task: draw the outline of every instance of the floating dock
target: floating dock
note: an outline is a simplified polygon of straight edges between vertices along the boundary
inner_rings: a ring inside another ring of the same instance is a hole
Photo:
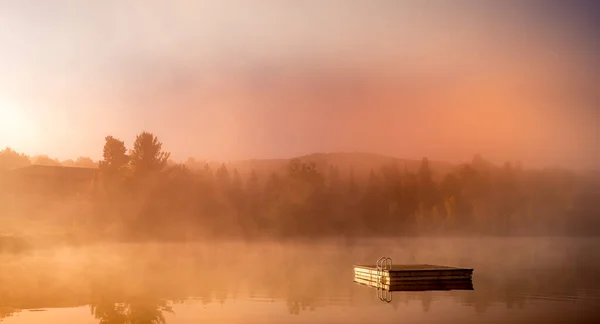
[[[424,264],[404,265],[392,265],[391,259],[387,257],[382,257],[377,261],[376,265],[354,265],[355,282],[361,284],[372,287],[392,291],[396,291],[400,290],[407,291],[440,290],[473,290],[472,279],[473,269]]]

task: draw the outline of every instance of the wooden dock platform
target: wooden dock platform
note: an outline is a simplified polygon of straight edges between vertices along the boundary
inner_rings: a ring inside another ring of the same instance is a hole
[[[431,290],[446,290],[463,289],[472,290],[472,279],[473,269],[424,264],[402,265],[391,265],[391,258],[383,258],[378,261],[377,265],[354,265],[354,282],[372,287],[388,290],[406,290],[410,291]]]

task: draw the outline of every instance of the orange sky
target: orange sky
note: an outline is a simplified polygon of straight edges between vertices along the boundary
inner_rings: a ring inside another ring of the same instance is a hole
[[[9,146],[29,154],[46,154],[63,159],[85,156],[100,159],[105,135],[114,135],[131,145],[136,133],[145,130],[154,132],[178,161],[188,157],[222,159],[285,157],[319,151],[368,151],[410,158],[427,157],[453,161],[468,160],[476,152],[497,162],[518,159],[529,165],[563,165],[577,167],[600,166],[600,150],[598,144],[598,41],[580,16],[593,8],[525,5],[512,1],[483,5],[452,5],[447,1],[419,3],[412,1],[260,1],[164,1],[160,0],[87,2],[64,0],[49,2],[13,0],[0,4],[0,44],[0,147]]]

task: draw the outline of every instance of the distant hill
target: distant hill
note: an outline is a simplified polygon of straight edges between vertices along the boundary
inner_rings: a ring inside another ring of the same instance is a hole
[[[371,170],[378,171],[383,167],[396,164],[400,170],[406,169],[412,172],[416,171],[420,167],[421,160],[407,159],[398,158],[379,154],[355,152],[349,153],[342,152],[338,153],[316,153],[308,155],[285,159],[255,159],[230,161],[225,164],[230,171],[237,169],[240,174],[244,177],[250,174],[253,170],[261,175],[274,173],[284,173],[291,160],[297,159],[303,162],[314,163],[321,172],[327,172],[330,166],[336,166],[343,177],[347,176],[350,172],[350,170],[354,170],[355,176],[360,177],[368,175]],[[456,164],[442,161],[430,161],[430,165],[433,171],[436,176],[442,176],[452,170]],[[187,164],[191,169],[196,170],[202,169],[207,162],[197,162],[191,165]],[[215,171],[223,162],[208,162],[209,166]]]

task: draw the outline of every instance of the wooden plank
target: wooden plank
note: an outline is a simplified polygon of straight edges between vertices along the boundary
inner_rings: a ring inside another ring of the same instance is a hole
[[[396,265],[387,270],[377,270],[377,267],[360,265],[354,266],[354,272],[369,275],[381,275],[392,277],[408,277],[431,276],[440,276],[442,277],[447,276],[462,275],[460,276],[472,275],[473,269],[460,268],[443,266],[417,264],[415,265]]]
[[[398,282],[390,284],[388,283],[379,283],[359,278],[354,278],[354,282],[361,282],[369,285],[373,287],[396,287],[419,286],[429,286],[452,285],[458,285],[462,286],[467,285],[472,286],[472,281],[463,279],[459,280],[444,280],[422,281],[416,281]]]
[[[404,277],[395,277],[372,275],[359,274],[355,274],[355,278],[359,278],[376,282],[391,283],[399,282],[422,281],[433,281],[440,280],[438,281],[449,280],[469,280],[473,277],[469,275],[461,275],[435,276],[426,276]]]
[[[392,277],[408,277],[431,276],[442,276],[465,275],[472,275],[472,271],[463,269],[459,269],[451,271],[446,270],[436,271],[381,271],[370,269],[358,268],[354,269],[355,274],[374,275],[380,275]]]
[[[455,271],[459,270],[464,271],[473,271],[473,269],[444,266],[424,264],[408,264],[404,265],[392,265],[390,271],[394,272],[399,271],[399,272],[410,271],[415,271],[419,272],[424,271],[445,271],[443,270],[451,271]],[[376,270],[376,265],[354,265],[354,269]]]

